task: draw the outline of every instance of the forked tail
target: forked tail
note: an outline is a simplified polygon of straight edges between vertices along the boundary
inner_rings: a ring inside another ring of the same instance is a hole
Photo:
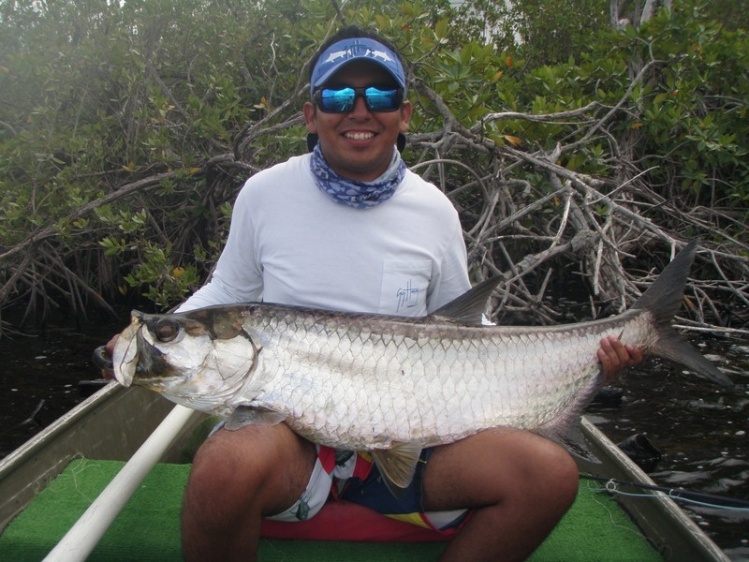
[[[724,387],[732,387],[733,383],[712,363],[706,359],[677,333],[671,326],[672,320],[682,303],[688,274],[693,263],[698,243],[693,241],[688,244],[668,265],[654,282],[632,307],[634,309],[647,309],[654,317],[659,338],[649,351],[654,355],[680,363],[702,376]]]

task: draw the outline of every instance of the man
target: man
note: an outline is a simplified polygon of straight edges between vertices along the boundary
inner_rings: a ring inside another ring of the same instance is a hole
[[[458,216],[448,199],[435,187],[407,169],[395,147],[408,128],[413,106],[406,99],[407,82],[403,65],[392,46],[369,32],[347,27],[320,48],[310,70],[311,97],[303,109],[313,153],[292,158],[249,179],[236,200],[228,241],[210,282],[184,303],[181,311],[216,304],[256,300],[339,310],[421,316],[432,312],[469,289],[465,248]],[[574,501],[579,476],[575,463],[563,448],[535,434],[514,430],[493,430],[426,451],[411,488],[403,494],[404,512],[419,511],[437,529],[461,528],[444,552],[443,560],[521,560],[539,545]],[[183,515],[183,547],[186,560],[255,560],[262,517],[292,521],[315,516],[328,496],[332,479],[358,475],[342,491],[366,506],[377,504],[376,497],[395,501],[360,456],[340,457],[332,473],[319,459],[331,450],[314,446],[283,425],[247,426],[235,431],[217,430],[202,446],[195,457],[185,497]],[[604,340],[599,355],[607,376],[641,359],[640,353],[613,340]]]

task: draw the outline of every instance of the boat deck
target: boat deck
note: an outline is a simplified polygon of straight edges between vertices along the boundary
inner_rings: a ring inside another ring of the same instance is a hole
[[[145,479],[88,559],[94,561],[140,560],[181,561],[179,521],[181,501],[190,465],[161,463]],[[69,463],[63,472],[44,489],[25,510],[12,521],[0,538],[0,549],[4,559],[19,562],[39,561],[49,552],[121,468],[124,462],[77,459]],[[636,526],[598,484],[583,479],[576,503],[545,543],[532,556],[532,561],[659,561],[664,559],[642,536]],[[260,560],[267,561],[325,560],[331,562],[354,559],[363,562],[378,560],[399,561],[435,560],[445,547],[444,543],[364,543],[263,539],[260,551]]]

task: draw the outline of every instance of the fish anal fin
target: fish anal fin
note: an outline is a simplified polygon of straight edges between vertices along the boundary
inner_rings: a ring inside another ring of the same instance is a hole
[[[412,481],[422,450],[422,445],[418,443],[396,443],[391,449],[378,449],[370,452],[387,487],[395,497],[400,497],[402,490],[408,487]]]
[[[573,424],[568,432],[562,437],[561,442],[573,456],[579,459],[595,465],[600,465],[601,461],[595,454],[591,452],[580,428],[579,420]]]
[[[579,416],[576,420],[563,430],[560,430],[558,426],[548,426],[538,430],[539,434],[555,442],[564,448],[575,458],[591,465],[600,465],[601,461],[591,452],[580,428]]]
[[[278,412],[263,408],[248,406],[238,406],[226,421],[224,427],[228,430],[233,431],[241,428],[247,425],[275,425],[284,421],[286,416]]]

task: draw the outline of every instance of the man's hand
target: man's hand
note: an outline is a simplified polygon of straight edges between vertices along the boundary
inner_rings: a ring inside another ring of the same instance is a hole
[[[631,345],[625,345],[621,343],[617,337],[609,336],[602,339],[600,343],[601,346],[597,353],[598,358],[602,365],[604,376],[604,384],[610,384],[615,379],[617,374],[625,367],[636,365],[643,360],[643,355],[639,349]]]

